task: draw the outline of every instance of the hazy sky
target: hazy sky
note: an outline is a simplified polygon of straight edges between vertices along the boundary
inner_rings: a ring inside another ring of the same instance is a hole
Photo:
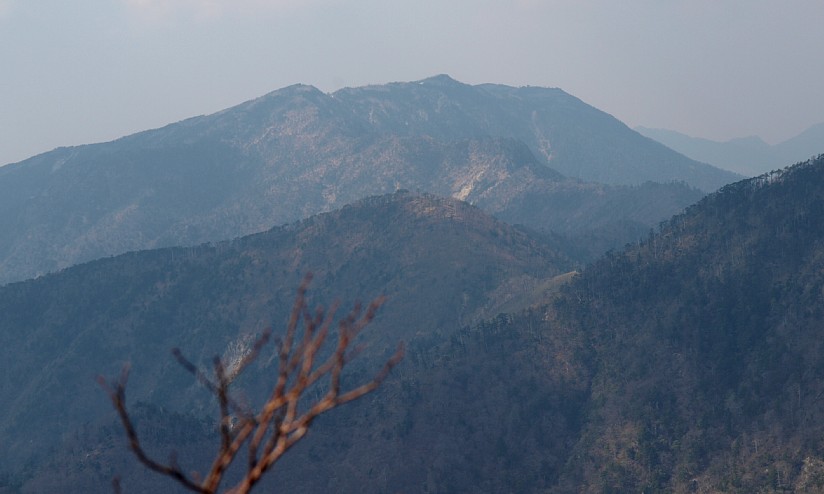
[[[103,141],[196,115],[210,113],[294,83],[307,83],[329,92],[344,86],[414,80],[445,72],[462,82],[559,87],[631,125],[661,127],[719,140],[757,134],[769,142],[781,141],[824,119],[824,0],[141,0],[0,0],[0,165],[60,146]]]

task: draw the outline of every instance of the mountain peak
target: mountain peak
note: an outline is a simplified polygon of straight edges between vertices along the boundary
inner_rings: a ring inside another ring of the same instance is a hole
[[[732,179],[645,140],[605,114],[571,97],[545,97],[546,89],[524,90],[469,86],[442,74],[418,81],[345,89],[331,95],[305,84],[292,85],[225,110],[116,141],[72,150],[72,166],[65,166],[68,152],[53,152],[0,174],[0,226],[6,227],[0,239],[0,282],[17,280],[111,254],[151,247],[194,244],[247,234],[337,207],[362,197],[406,188],[459,198],[520,223],[534,222],[533,227],[568,231],[574,225],[587,224],[578,213],[598,210],[585,201],[603,202],[605,196],[596,196],[597,186],[572,184],[560,176],[612,184],[633,184],[681,180],[712,191]],[[699,198],[684,199],[679,189],[676,211]],[[562,201],[561,188],[582,199]],[[656,211],[653,225],[670,214]]]
[[[323,96],[326,94],[314,86],[300,83],[299,83],[274,90],[262,96],[240,104],[235,107],[224,110],[222,112],[230,111],[234,108],[241,107],[250,103],[254,103],[280,97],[313,96]]]
[[[452,78],[446,74],[439,74],[415,82],[420,85],[437,86],[466,86],[466,84],[460,82]]]

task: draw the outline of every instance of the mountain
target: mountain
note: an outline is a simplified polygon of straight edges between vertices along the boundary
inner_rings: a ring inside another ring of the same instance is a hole
[[[501,85],[487,84],[472,86],[460,83],[444,74],[420,81],[340,90],[332,95],[353,108],[356,114],[384,132],[405,135],[444,135],[456,138],[476,137],[488,135],[513,138],[523,142],[547,165],[569,177],[608,184],[637,185],[648,181],[659,182],[682,181],[706,191],[711,191],[736,179],[734,175],[683,157],[643,138],[613,117],[556,88],[523,87],[517,88]]]
[[[304,444],[292,451],[269,480],[268,487],[301,492],[390,492],[402,489],[439,492],[820,492],[824,485],[824,432],[820,399],[824,392],[824,360],[820,336],[824,258],[824,156],[783,170],[726,186],[672,219],[644,241],[605,256],[558,288],[557,267],[531,274],[529,286],[555,287],[512,306],[511,311],[472,324],[468,318],[421,326],[418,318],[437,318],[442,306],[431,303],[446,295],[453,298],[468,286],[481,291],[469,300],[467,311],[488,293],[506,293],[519,283],[498,284],[488,265],[469,260],[455,270],[442,267],[467,255],[465,250],[436,269],[421,264],[397,271],[401,277],[422,269],[433,274],[394,299],[430,294],[409,318],[407,357],[378,392],[318,420]],[[62,273],[0,289],[8,326],[3,347],[24,354],[8,344],[9,336],[45,326],[34,317],[58,320],[39,340],[76,351],[84,345],[55,339],[73,311],[85,315],[70,324],[81,327],[116,316],[87,336],[83,355],[153,355],[133,371],[131,401],[147,441],[162,458],[175,448],[188,468],[202,468],[214,443],[210,416],[182,371],[157,363],[160,347],[177,343],[200,356],[215,350],[199,350],[210,334],[222,334],[214,346],[231,341],[238,327],[258,327],[252,308],[271,303],[252,303],[244,284],[256,284],[254,272],[283,270],[260,246],[291,232],[320,231],[344,223],[346,232],[359,229],[340,219],[385,218],[377,224],[391,246],[396,226],[409,233],[400,244],[417,239],[429,229],[404,215],[387,215],[381,204],[452,221],[451,204],[476,217],[473,240],[464,242],[457,223],[427,238],[448,253],[454,248],[494,252],[498,263],[511,258],[503,245],[533,245],[522,253],[558,255],[464,204],[405,195],[370,200],[377,208],[359,206],[225,245],[226,258],[217,258],[216,247],[169,249],[132,254],[72,268]],[[174,490],[169,484],[130,459],[114,417],[94,416],[107,405],[102,397],[81,414],[87,422],[61,434],[41,464],[7,476],[25,492],[72,487],[91,492],[113,473],[122,473],[126,488]],[[155,315],[138,324],[160,337],[128,339],[115,348],[105,334],[124,325],[142,305]],[[75,416],[85,397],[75,385],[61,388],[73,396],[60,415],[63,426],[81,423]],[[363,275],[350,278],[346,284],[369,277],[382,250],[364,246]],[[136,303],[108,301],[93,315],[79,298],[112,297],[117,293]],[[8,420],[3,440],[10,436],[39,435],[20,420]],[[3,389],[18,389],[28,373],[13,368]],[[129,288],[140,272],[158,272],[145,278],[146,293]],[[175,270],[152,267],[173,254],[183,265]],[[40,376],[35,381],[45,394],[62,391]],[[206,302],[194,303],[207,288],[233,295],[203,297]],[[176,284],[155,281],[164,275],[181,280]],[[461,276],[452,289],[441,290],[453,276]],[[334,252],[341,241],[321,241]],[[242,300],[239,310],[230,310],[229,300]],[[177,286],[185,297],[160,289]],[[525,272],[521,266],[503,277]],[[384,340],[371,341],[370,352]],[[242,274],[229,266],[245,266]],[[50,372],[67,373],[56,365]]]
[[[329,418],[302,452],[277,477],[278,484],[300,491],[386,492],[405,485],[431,492],[815,492],[824,491],[824,408],[824,353],[821,340],[824,275],[824,159],[823,155],[792,167],[727,186],[677,216],[641,244],[603,257],[546,300],[548,305],[512,315],[502,315],[453,334],[412,341],[409,354],[412,365],[386,384],[385,395]]]
[[[328,427],[320,427],[307,451],[297,453],[289,467],[307,464],[296,471],[282,471],[276,481],[295,490],[320,491],[334,486],[346,492],[383,492],[407,485],[431,492],[822,492],[824,488],[824,408],[824,354],[821,339],[824,275],[824,159],[823,155],[789,168],[726,186],[677,216],[640,244],[604,256],[547,299],[546,306],[495,318],[445,337],[413,341],[408,355],[414,365],[387,383],[386,396],[330,417]],[[311,476],[312,470],[322,468],[330,474]],[[349,434],[334,432],[344,426]]]
[[[210,417],[210,397],[169,357],[171,347],[179,347],[197,362],[208,362],[228,348],[243,348],[268,325],[277,329],[287,320],[295,290],[305,272],[313,270],[312,300],[329,303],[340,297],[342,308],[351,307],[356,296],[368,300],[383,294],[389,298],[363,343],[368,347],[359,372],[372,372],[400,340],[411,340],[420,335],[446,334],[500,312],[517,311],[541,300],[556,284],[551,280],[574,267],[558,246],[512,227],[461,201],[402,192],[370,198],[336,211],[245,238],[219,244],[136,252],[83,264],[41,278],[0,287],[0,357],[6,363],[0,381],[0,433],[2,469],[48,480],[48,460],[68,452],[58,446],[89,429],[115,431],[110,404],[93,379],[96,374],[116,375],[124,361],[131,361],[130,400],[196,416],[195,424]],[[267,357],[255,371],[261,387],[270,379],[274,360]],[[36,473],[30,469],[31,464],[46,468]]]
[[[811,156],[815,156],[821,153],[824,146],[824,122],[811,126],[800,134],[783,142],[779,143],[774,146],[777,154],[788,162],[796,162],[804,160]]]
[[[734,139],[723,142],[691,137],[672,130],[635,127],[636,131],[669,147],[693,159],[747,176],[755,176],[781,167],[785,164],[803,161],[824,151],[824,122],[809,128],[797,136],[775,145],[769,145],[758,137],[754,136]]]
[[[105,480],[120,471],[127,488],[158,490],[170,485],[131,460],[113,413],[90,380],[93,373],[116,375],[122,358],[133,361],[129,397],[148,446],[161,457],[176,449],[185,468],[203,468],[214,441],[214,411],[189,377],[163,354],[178,345],[200,362],[267,324],[286,319],[284,304],[305,266],[317,266],[317,297],[328,301],[329,294],[390,294],[390,302],[367,338],[365,367],[372,368],[397,338],[408,339],[407,357],[377,393],[324,417],[270,478],[272,488],[301,491],[384,492],[400,488],[434,492],[820,492],[824,485],[821,397],[824,393],[824,362],[820,334],[824,298],[824,155],[789,168],[726,186],[671,219],[646,240],[608,254],[576,275],[558,276],[571,268],[562,248],[504,224],[461,202],[405,193],[380,197],[262,234],[216,245],[137,252],[78,266],[39,279],[0,287],[0,348],[9,367],[2,376],[3,436],[6,486],[25,492],[108,489]]]
[[[661,231],[638,246],[606,257],[586,269],[554,306],[554,316],[570,331],[579,334],[580,356],[579,365],[589,369],[590,399],[579,440],[573,451],[580,461],[567,465],[565,485],[588,485],[590,490],[685,492],[822,492],[824,461],[821,397],[824,393],[824,360],[821,345],[824,263],[824,154],[795,166],[724,187],[670,221]]]
[[[621,245],[700,198],[701,193],[682,184],[648,185],[648,181],[682,181],[707,191],[734,180],[736,176],[690,161],[638,135],[611,117],[556,89],[464,85],[443,76],[416,82],[346,89],[327,95],[308,85],[291,86],[212,115],[197,117],[106,143],[58,149],[0,169],[0,284],[32,277],[85,261],[134,250],[217,241],[253,233],[339,207],[367,196],[389,193],[399,189],[419,190],[469,201],[490,212],[536,229],[594,238],[605,247]],[[573,177],[627,185],[602,185],[565,177],[555,169]],[[551,215],[536,216],[527,205],[536,204]],[[644,212],[632,206],[645,203]]]

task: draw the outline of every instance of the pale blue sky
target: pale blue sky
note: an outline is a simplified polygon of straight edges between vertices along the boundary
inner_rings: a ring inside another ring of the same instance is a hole
[[[0,0],[0,165],[60,146],[102,141],[228,107],[298,81],[330,91],[346,86],[419,79],[443,72],[469,84],[487,82],[558,87],[634,126],[665,127],[701,137],[720,139],[756,134],[771,142],[783,140],[824,119],[824,2],[820,0],[508,0]]]

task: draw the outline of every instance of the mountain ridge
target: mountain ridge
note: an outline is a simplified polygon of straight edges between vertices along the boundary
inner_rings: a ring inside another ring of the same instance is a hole
[[[210,245],[134,252],[77,265],[55,274],[0,287],[0,342],[2,358],[10,363],[0,382],[0,435],[7,446],[0,463],[19,466],[35,458],[43,461],[49,440],[70,433],[60,425],[105,419],[112,411],[91,376],[116,373],[124,360],[132,362],[131,397],[137,401],[164,402],[173,409],[199,413],[210,402],[195,382],[186,383],[167,355],[171,347],[181,347],[197,361],[204,361],[271,325],[277,329],[288,317],[289,303],[303,274],[313,271],[312,298],[330,303],[339,296],[343,307],[353,305],[355,297],[389,296],[366,341],[376,362],[399,341],[435,331],[447,332],[499,312],[538,302],[546,281],[574,267],[560,246],[508,225],[461,201],[405,192],[365,199],[353,205],[254,235]],[[29,425],[42,424],[34,431]]]
[[[495,214],[505,212],[508,221],[527,224],[531,228],[577,236],[594,234],[600,238],[598,249],[623,245],[641,232],[698,199],[702,193],[679,184],[665,184],[664,189],[641,186],[602,185],[563,177],[535,154],[536,132],[554,139],[553,152],[572,161],[576,152],[588,163],[605,154],[629,167],[636,154],[657,156],[661,145],[623,157],[605,144],[593,151],[594,136],[619,128],[620,144],[631,131],[615,120],[559,90],[528,88],[486,89],[439,78],[426,83],[403,83],[341,90],[329,96],[310,86],[293,85],[217,113],[193,118],[105,143],[60,149],[0,168],[0,228],[7,234],[0,238],[0,283],[29,278],[80,262],[133,250],[216,241],[256,232],[336,208],[369,195],[390,193],[398,189],[420,190],[471,201]],[[622,206],[619,196],[629,203],[650,202],[649,212],[640,216]],[[514,205],[537,201],[549,214],[541,217]],[[647,140],[635,134],[629,144],[646,146]],[[716,186],[733,176],[720,174]],[[551,110],[558,99],[564,111]],[[521,128],[520,137],[507,128]],[[646,160],[647,169],[658,162]],[[631,181],[644,183],[640,175]]]
[[[782,167],[786,164],[805,160],[820,153],[824,148],[824,122],[809,127],[799,134],[774,145],[767,144],[758,136],[740,137],[721,142],[708,139],[692,137],[676,131],[639,126],[634,128],[638,132],[696,160],[704,162],[748,176],[756,176]]]
[[[448,123],[460,119],[464,114],[473,115],[476,126],[458,135],[465,137],[480,133],[519,138],[528,144],[535,154],[551,166],[567,176],[602,183],[627,185],[651,181],[683,181],[707,191],[715,190],[722,182],[735,180],[735,176],[724,173],[713,175],[719,170],[674,154],[665,148],[649,147],[637,134],[616,119],[558,88],[519,87],[491,84],[469,86],[453,80],[448,84],[428,84],[424,81],[355,88],[346,88],[332,93],[336,97],[351,100],[359,94],[362,107],[359,114],[390,113],[396,108],[380,99],[388,93],[404,93],[393,100],[403,102],[408,98],[426,108],[420,101],[433,101],[436,105],[405,124],[426,127],[426,121],[433,115],[447,111],[452,112],[439,120],[439,132],[456,131]],[[575,138],[592,144],[604,141],[596,151],[568,159],[569,145],[580,146],[580,142],[566,142],[564,136],[554,131],[560,124],[582,129],[596,121],[600,134],[585,132]],[[443,106],[436,106],[447,91],[442,88],[448,88],[455,104]],[[511,105],[504,110],[495,108],[496,101],[511,101]],[[627,155],[627,161],[615,160],[615,153]],[[704,178],[698,178],[701,173],[707,174]]]
[[[119,362],[88,362],[89,357],[129,356],[135,363],[130,392],[147,441],[161,458],[175,446],[188,469],[208,465],[212,415],[184,372],[163,361],[165,346],[181,346],[195,361],[205,361],[244,332],[287,317],[283,313],[265,316],[260,309],[289,298],[303,264],[316,267],[319,299],[341,292],[392,295],[367,344],[378,360],[395,336],[409,339],[407,358],[376,393],[313,424],[311,438],[294,450],[266,484],[299,491],[385,492],[399,486],[420,485],[433,492],[515,491],[520,492],[816,492],[824,488],[824,414],[819,406],[824,387],[824,353],[820,336],[824,297],[824,154],[813,160],[726,186],[668,220],[646,239],[605,255],[582,270],[561,253],[559,246],[496,220],[475,207],[455,200],[403,192],[370,198],[349,207],[238,240],[197,248],[175,248],[127,254],[74,267],[61,273],[0,287],[0,351],[26,356],[16,339],[38,336],[27,348],[63,353],[65,361],[46,366],[12,359],[0,385],[4,418],[0,438],[20,455],[30,455],[25,440],[50,441],[58,424],[75,426],[46,457],[41,469],[7,473],[27,492],[68,485],[90,492],[106,488],[105,478],[121,471],[125,485],[151,489],[171,488],[131,459],[112,416],[95,415],[107,407],[104,397],[94,406],[89,376],[83,389],[75,359],[115,376]],[[61,421],[38,420],[32,413],[52,413],[33,390],[58,401],[70,389],[75,402],[59,407]],[[245,381],[248,396],[258,395],[253,381]],[[27,417],[44,429],[24,426]],[[524,298],[506,298],[519,288]],[[83,428],[79,416],[96,425]]]
[[[580,330],[608,321],[591,339],[591,348],[598,353],[599,364],[592,368],[593,396],[601,405],[590,417],[577,449],[589,459],[570,470],[569,486],[582,479],[604,479],[594,485],[625,490],[687,491],[691,489],[737,492],[776,491],[816,492],[824,486],[818,479],[824,453],[817,438],[822,437],[820,410],[814,397],[821,396],[820,320],[824,223],[824,156],[724,187],[668,221],[657,234],[623,252],[608,255],[584,270],[555,308],[561,318]],[[793,389],[795,402],[786,396]]]

